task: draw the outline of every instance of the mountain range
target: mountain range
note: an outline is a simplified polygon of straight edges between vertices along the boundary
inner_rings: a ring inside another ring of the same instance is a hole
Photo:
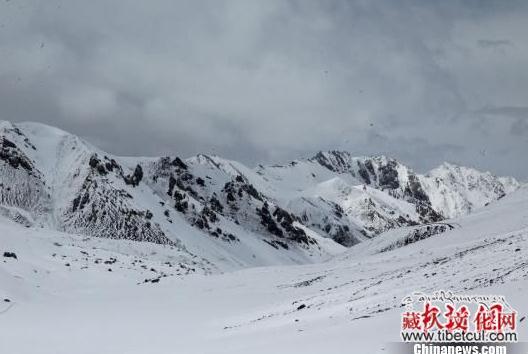
[[[396,160],[385,156],[357,157],[346,151],[319,152],[311,158],[295,160],[281,165],[260,165],[252,169],[239,162],[202,154],[188,158],[178,156],[148,157],[121,157],[107,153],[76,136],[52,127],[36,123],[15,123],[0,121],[0,214],[23,225],[95,237],[153,243],[170,246],[183,260],[191,259],[205,269],[233,269],[251,266],[312,263],[326,259],[350,246],[369,240],[386,231],[406,226],[441,225],[443,220],[467,214],[505,196],[519,188],[519,183],[512,177],[499,177],[467,167],[445,163],[425,174],[419,174]]]

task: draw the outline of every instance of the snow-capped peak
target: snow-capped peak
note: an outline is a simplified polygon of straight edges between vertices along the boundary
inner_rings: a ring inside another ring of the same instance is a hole
[[[321,152],[309,159],[300,159],[284,165],[260,166],[252,169],[239,162],[202,154],[186,159],[177,157],[141,158],[113,156],[62,130],[37,123],[13,124],[2,120],[0,124],[0,214],[28,225],[39,226],[92,236],[154,242],[178,248],[181,252],[206,256],[210,259],[230,258],[233,264],[259,265],[288,262],[301,263],[328,257],[339,246],[322,240],[326,237],[348,247],[389,229],[438,221],[444,218],[467,213],[501,197],[519,186],[513,178],[500,178],[468,168],[445,164],[423,176],[394,159],[385,156],[357,157],[346,151]]]

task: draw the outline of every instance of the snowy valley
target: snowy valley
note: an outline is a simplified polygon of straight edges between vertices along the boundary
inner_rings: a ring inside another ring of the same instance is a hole
[[[505,294],[522,317],[527,315],[528,267],[528,187],[509,177],[499,177],[467,167],[445,163],[423,175],[386,156],[358,157],[343,151],[321,152],[312,157],[278,165],[251,167],[215,156],[120,157],[109,154],[71,134],[42,124],[0,122],[0,127],[0,254],[4,254],[0,269],[0,352],[17,353],[61,353],[319,353],[386,353],[388,342],[398,341],[401,298],[414,291],[452,290],[460,292]],[[526,320],[519,325],[520,338],[527,338]]]

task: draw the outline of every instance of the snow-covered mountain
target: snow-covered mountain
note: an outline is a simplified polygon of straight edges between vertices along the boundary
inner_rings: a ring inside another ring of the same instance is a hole
[[[487,172],[483,173],[477,170],[471,168],[445,163],[431,171],[425,176],[420,177],[424,189],[428,195],[434,209],[440,211],[444,217],[449,218],[467,214],[474,209],[488,204],[493,201],[501,198],[515,190],[519,187],[519,183],[514,179],[510,177],[502,177],[498,178]]]
[[[463,215],[500,198],[519,187],[514,178],[500,178],[468,168],[445,164],[425,175],[417,174],[396,160],[385,157],[354,157],[348,152],[321,152],[311,159],[297,160],[284,165],[262,166],[252,169],[240,163],[214,156],[200,155],[186,159],[175,156],[155,158],[118,157],[104,152],[72,134],[37,123],[13,124],[2,120],[0,124],[0,214],[21,224],[88,236],[135,241],[146,241],[171,247],[184,259],[200,263],[204,269],[214,266],[229,268],[274,264],[309,263],[323,260],[342,250],[342,245],[350,246],[394,228],[439,222],[445,218]]]
[[[319,153],[310,159],[294,161],[286,165],[262,166],[257,167],[257,173],[272,184],[269,193],[295,213],[302,216],[307,225],[314,228],[346,245],[350,245],[397,227],[438,222],[444,219],[467,214],[473,210],[484,206],[517,189],[520,184],[514,179],[497,177],[488,172],[482,172],[469,168],[451,165],[446,163],[425,175],[418,174],[408,167],[395,160],[384,156],[364,157],[354,157],[349,152],[337,151]],[[328,210],[338,210],[341,217],[336,219]],[[343,236],[340,231],[347,228],[352,231]]]
[[[424,175],[417,174],[408,167],[395,160],[384,156],[366,157],[354,157],[348,152],[331,151],[326,153],[319,153],[312,159],[331,170],[341,173],[350,174],[366,185],[385,191],[390,195],[396,198],[405,200],[415,205],[417,211],[423,221],[433,221],[467,214],[474,209],[501,198],[519,187],[519,183],[513,177],[497,177],[488,172],[482,172],[471,168],[445,163]]]
[[[207,269],[207,261],[230,268],[271,264],[306,263],[324,259],[339,250],[341,246],[311,231],[299,223],[296,217],[263,196],[241,175],[232,175],[219,169],[209,171],[204,164],[183,161],[177,157],[149,158],[124,158],[110,155],[75,136],[58,129],[34,123],[13,124],[3,121],[0,125],[0,202],[2,214],[30,226],[40,227],[89,236],[137,241],[147,241],[172,247],[187,258],[199,258]]]

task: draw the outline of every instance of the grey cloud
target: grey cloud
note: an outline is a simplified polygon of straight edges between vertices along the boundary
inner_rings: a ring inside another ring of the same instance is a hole
[[[528,106],[505,106],[503,107],[487,107],[479,110],[476,112],[483,114],[495,116],[509,117],[514,119],[511,125],[510,131],[512,135],[516,136],[523,137],[528,140]]]
[[[251,165],[306,156],[320,149],[344,148],[358,154],[383,153],[400,158],[420,170],[456,156],[464,164],[477,163],[496,172],[528,177],[528,167],[520,170],[512,164],[527,147],[522,123],[512,120],[504,128],[486,112],[475,113],[479,107],[522,107],[528,87],[528,75],[523,65],[528,60],[527,3],[523,1],[496,2],[418,1],[234,1],[108,1],[52,0],[41,2],[24,0],[0,2],[0,49],[3,61],[0,67],[0,119],[38,121],[64,128],[114,153],[138,155],[192,154],[207,152],[241,160]],[[515,51],[482,50],[482,46],[507,47],[506,40],[515,43]],[[510,132],[511,124],[519,124],[514,138]],[[478,153],[486,143],[487,156]]]
[[[502,39],[497,40],[487,39],[481,39],[477,41],[478,45],[483,48],[488,48],[507,47],[512,45],[512,42],[508,40]]]
[[[498,107],[486,107],[481,109],[476,112],[478,113],[497,115],[508,116],[516,118],[528,119],[528,106],[502,106]]]
[[[511,133],[514,135],[524,137],[527,141],[528,139],[528,120],[526,119],[518,119],[512,124],[511,129]]]

